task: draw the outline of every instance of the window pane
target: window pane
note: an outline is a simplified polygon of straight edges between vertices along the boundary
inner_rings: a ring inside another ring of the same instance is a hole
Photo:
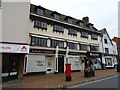
[[[37,9],[37,14],[42,15],[43,15],[43,10],[38,8]]]

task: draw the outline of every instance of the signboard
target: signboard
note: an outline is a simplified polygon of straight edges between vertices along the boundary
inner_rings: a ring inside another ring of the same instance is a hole
[[[68,59],[68,63],[71,63],[71,70],[80,70],[80,58],[76,57],[69,57]]]
[[[32,72],[45,72],[46,71],[46,67],[45,56],[41,55],[28,55],[27,66],[26,67],[26,71],[27,73]]]
[[[28,45],[24,45],[10,44],[6,44],[0,43],[0,52],[3,53],[29,53],[29,50],[30,46]]]

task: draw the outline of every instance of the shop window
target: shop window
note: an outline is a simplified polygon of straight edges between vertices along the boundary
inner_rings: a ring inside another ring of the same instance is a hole
[[[95,34],[91,34],[91,39],[98,40],[98,36]]]
[[[98,51],[98,48],[100,47],[96,46],[90,46],[90,50],[93,51]]]
[[[112,66],[112,60],[113,59],[109,58],[104,59],[107,61],[105,61],[107,66]]]
[[[68,31],[68,34],[77,36],[77,30],[75,29],[71,29],[71,27]]]
[[[34,23],[34,27],[45,29],[47,29],[47,23],[39,20],[35,20]]]
[[[54,14],[53,17],[54,19],[59,20],[60,16],[58,14]]]
[[[104,38],[104,43],[107,44],[108,43],[106,38],[105,40]]]
[[[64,33],[64,27],[57,25],[53,25],[53,31]]]
[[[43,9],[37,8],[37,14],[42,15],[43,15]]]
[[[47,44],[47,39],[43,38],[35,37],[31,37],[31,45],[38,46],[45,46],[46,48]]]
[[[80,50],[86,50],[87,52],[88,48],[88,45],[82,44],[80,44]]]
[[[52,47],[56,48],[57,44],[59,48],[64,48],[64,41],[55,40],[51,40],[51,47]]]
[[[109,49],[107,48],[105,48],[105,53],[108,54],[109,54]]]
[[[73,43],[69,42],[68,45],[69,49],[73,49],[77,50],[77,43]]]
[[[88,38],[88,33],[86,32],[81,32],[81,37],[86,38]]]

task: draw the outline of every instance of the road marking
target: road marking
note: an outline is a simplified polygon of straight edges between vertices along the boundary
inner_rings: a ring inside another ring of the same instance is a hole
[[[71,88],[79,87],[82,86],[87,85],[93,83],[99,82],[105,80],[107,80],[118,76],[120,75],[114,75],[116,76],[107,77],[102,79],[89,82],[88,82],[81,84],[70,87]]]

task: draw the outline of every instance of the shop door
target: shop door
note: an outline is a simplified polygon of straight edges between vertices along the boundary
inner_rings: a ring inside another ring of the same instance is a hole
[[[58,56],[58,72],[64,72],[64,56]]]
[[[53,72],[52,68],[53,64],[52,61],[52,57],[47,57],[47,62],[46,63],[47,69],[47,73],[52,73]]]
[[[2,61],[2,82],[5,82],[17,79],[18,77],[18,55],[14,54],[3,54]]]

